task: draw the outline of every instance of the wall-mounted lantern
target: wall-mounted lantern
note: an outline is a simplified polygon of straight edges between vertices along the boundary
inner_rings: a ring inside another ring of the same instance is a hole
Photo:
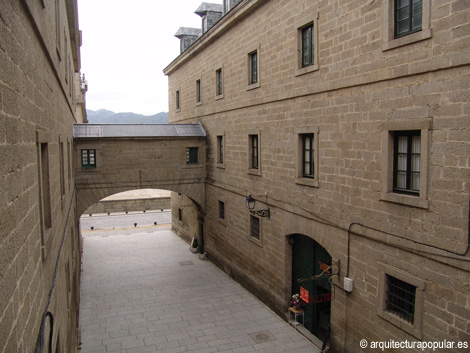
[[[269,208],[262,210],[256,210],[255,212],[254,208],[256,203],[256,200],[252,198],[251,194],[249,194],[245,201],[246,202],[246,206],[249,210],[251,215],[255,215],[261,217],[265,217],[270,218],[270,208]]]

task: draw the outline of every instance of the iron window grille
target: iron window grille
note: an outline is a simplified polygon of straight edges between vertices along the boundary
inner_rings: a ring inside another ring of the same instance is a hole
[[[311,178],[315,178],[314,171],[314,133],[310,134],[302,134],[302,157],[303,169],[302,173],[303,177]]]
[[[394,192],[413,194],[419,196],[420,187],[421,139],[421,132],[417,130],[415,131],[398,131],[394,133],[394,177],[393,188]]]
[[[390,275],[386,275],[386,283],[387,287],[386,294],[386,310],[407,322],[414,324],[416,291],[416,286],[410,284],[400,280]]]
[[[182,221],[182,210],[180,207],[178,210],[178,217],[179,221]]]
[[[96,150],[92,149],[85,149],[80,151],[82,156],[81,160],[81,164],[83,168],[90,168],[88,167],[95,168],[96,166]]]
[[[223,164],[224,162],[224,145],[223,136],[217,136],[217,142],[218,158],[218,162],[219,164]]]
[[[186,150],[186,164],[198,164],[198,147],[187,147]]]
[[[196,103],[200,103],[201,101],[201,82],[202,81],[198,80],[196,82]]]
[[[310,66],[314,64],[314,46],[313,23],[309,25],[308,25],[302,29],[302,67],[305,67]]]
[[[176,91],[176,110],[179,110],[180,108],[180,92],[178,91]]]
[[[259,167],[259,156],[258,139],[258,135],[250,135],[251,155],[251,168],[254,169],[258,169]]]
[[[258,56],[257,51],[256,51],[249,54],[250,56],[250,82],[248,83],[253,84],[259,83],[258,82]]]
[[[217,71],[216,69],[216,95],[218,95],[218,96],[223,94],[222,76],[222,69],[218,69]]]
[[[394,15],[395,21],[395,38],[397,38],[408,35],[412,33],[417,32],[422,30],[423,14],[423,5],[422,0],[395,0],[395,11]]]
[[[260,223],[259,218],[252,215],[250,217],[251,222],[250,233],[251,237],[256,238],[254,239],[260,240]]]
[[[225,220],[225,203],[221,201],[218,201],[219,211],[219,218],[223,220]]]

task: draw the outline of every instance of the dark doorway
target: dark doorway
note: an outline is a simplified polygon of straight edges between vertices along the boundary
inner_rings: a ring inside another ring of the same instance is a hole
[[[291,242],[293,242],[292,252],[292,294],[300,294],[303,299],[301,308],[305,311],[304,325],[310,332],[321,339],[325,336],[330,321],[331,309],[331,284],[328,277],[313,279],[311,278],[324,272],[327,276],[331,271],[331,257],[325,249],[314,240],[304,235],[299,234],[291,235]]]

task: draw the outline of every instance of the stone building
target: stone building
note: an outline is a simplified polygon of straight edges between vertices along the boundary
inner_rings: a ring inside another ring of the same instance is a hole
[[[170,123],[201,123],[207,132],[207,169],[205,205],[198,205],[183,195],[173,195],[173,228],[189,239],[195,234],[202,238],[209,258],[285,318],[292,294],[302,296],[306,329],[321,341],[331,326],[330,343],[333,352],[369,351],[360,345],[360,341],[445,341],[457,343],[470,340],[470,265],[469,240],[470,146],[469,92],[470,80],[470,9],[467,2],[459,0],[440,1],[420,0],[409,2],[381,1],[295,0],[244,0],[236,2],[225,0],[223,17],[182,52],[163,72],[169,77]],[[246,206],[255,199],[256,203],[251,211]]]
[[[85,99],[86,83],[80,76],[80,47],[81,35],[78,27],[77,0],[0,0],[0,298],[0,352],[76,352],[78,348],[78,301],[80,277],[80,244],[77,217],[75,210],[76,201],[72,163],[73,148],[72,125],[86,120]]]

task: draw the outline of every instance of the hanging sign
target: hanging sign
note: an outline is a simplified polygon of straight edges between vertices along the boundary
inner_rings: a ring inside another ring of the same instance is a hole
[[[334,299],[334,295],[333,292],[329,292],[331,293],[326,293],[315,295],[314,295],[309,299],[311,299],[311,303],[319,303],[326,302],[330,301]]]
[[[300,287],[300,297],[305,303],[309,304],[310,302],[310,296],[309,291],[302,287]]]
[[[320,261],[318,261],[318,262],[320,269],[323,273],[324,270],[326,274],[330,274],[331,273],[330,270],[330,265],[328,265]]]

